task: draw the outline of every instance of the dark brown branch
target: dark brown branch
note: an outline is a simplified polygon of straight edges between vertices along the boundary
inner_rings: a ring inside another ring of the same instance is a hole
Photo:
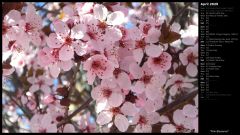
[[[184,104],[190,100],[191,100],[198,94],[198,90],[193,90],[193,91],[185,95],[171,103],[159,110],[157,112],[161,114],[162,115],[170,111],[174,110],[180,106]]]
[[[78,113],[84,109],[89,106],[89,104],[94,100],[90,97],[84,104],[77,109],[71,114],[63,120],[57,124],[57,126],[58,128],[62,126],[64,124],[70,121],[72,117],[73,117],[78,114]]]
[[[179,15],[185,11],[188,7],[189,5],[190,7],[191,3],[187,3],[181,10],[176,13],[177,14],[173,16],[169,23],[169,26],[171,26]]]

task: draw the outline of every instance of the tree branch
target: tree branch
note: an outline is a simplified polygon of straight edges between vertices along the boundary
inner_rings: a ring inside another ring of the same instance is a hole
[[[84,104],[77,109],[71,114],[63,120],[57,124],[57,126],[58,128],[62,126],[64,124],[70,121],[72,117],[73,117],[79,113],[81,111],[87,107],[88,107],[88,105],[94,100],[90,97]]]
[[[192,91],[178,99],[171,103],[159,110],[157,112],[161,114],[162,115],[170,111],[174,110],[180,106],[184,104],[193,98],[198,94],[198,90],[194,90]]]
[[[189,5],[190,7],[191,3],[187,3],[183,8],[176,13],[177,14],[173,16],[169,23],[169,26],[171,26],[179,15],[185,11],[188,7]]]

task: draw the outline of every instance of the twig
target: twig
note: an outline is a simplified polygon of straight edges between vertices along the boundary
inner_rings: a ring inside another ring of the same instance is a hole
[[[194,90],[188,94],[185,95],[171,103],[159,110],[157,112],[161,114],[162,115],[172,110],[173,110],[182,105],[193,98],[198,94],[198,90]]]
[[[177,14],[173,16],[169,23],[169,26],[171,26],[174,22],[177,17],[182,13],[184,12],[182,11],[185,11],[188,7],[189,5],[190,7],[191,3],[189,3],[185,5],[181,10],[176,13]]]
[[[10,92],[9,92],[6,90],[2,89],[2,90],[11,100],[12,101],[20,108],[21,108],[21,109],[27,118],[30,119],[32,116],[32,114],[30,113],[22,106],[11,96]]]
[[[70,121],[72,117],[73,117],[81,111],[87,107],[88,107],[88,105],[94,100],[90,97],[84,104],[77,109],[71,114],[63,120],[57,124],[57,126],[58,128],[62,126],[64,124]]]

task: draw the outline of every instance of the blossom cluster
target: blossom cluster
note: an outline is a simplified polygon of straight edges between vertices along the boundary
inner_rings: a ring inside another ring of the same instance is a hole
[[[96,123],[92,123],[88,120],[90,117],[90,113],[78,120],[81,132],[111,132],[111,127],[114,126],[121,132],[126,132],[133,127],[133,132],[153,132],[152,127],[154,124],[161,123],[161,130],[158,132],[198,132],[198,111],[197,96],[194,103],[185,104],[181,109],[174,110],[171,120],[169,115],[163,115],[158,113],[159,110],[184,94],[191,92],[196,86],[198,71],[198,25],[190,25],[185,29],[181,29],[181,25],[177,23],[169,24],[167,18],[162,15],[157,13],[156,5],[148,4],[141,6],[141,8],[134,12],[121,3],[96,3],[88,2],[84,3],[66,4],[63,8],[63,17],[52,20],[52,24],[53,30],[48,35],[43,33],[42,21],[41,16],[38,15],[35,8],[32,4],[28,4],[25,9],[24,14],[16,10],[12,10],[4,17],[3,24],[2,42],[3,53],[10,53],[3,68],[3,76],[7,76],[12,75],[16,69],[19,74],[23,74],[23,67],[27,66],[28,72],[27,82],[29,86],[27,90],[21,93],[21,103],[29,109],[34,115],[30,120],[31,132],[78,132],[73,124],[69,123],[59,127],[58,124],[65,118],[66,114],[70,114],[67,88],[59,86],[55,87],[53,82],[66,72],[72,70],[77,64],[81,64],[82,68],[85,72],[86,76],[86,84],[92,85],[91,96],[96,103]],[[126,23],[131,21],[133,26],[130,28],[126,28]],[[41,97],[36,97],[37,93],[41,93]],[[39,108],[39,104],[43,104],[44,108]],[[184,72],[179,72],[182,68]]]

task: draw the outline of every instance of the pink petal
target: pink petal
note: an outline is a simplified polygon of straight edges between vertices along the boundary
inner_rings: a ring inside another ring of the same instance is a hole
[[[133,86],[131,90],[134,92],[135,92],[139,94],[141,94],[145,89],[144,83],[141,81],[137,81],[135,85]]]
[[[73,43],[73,46],[75,51],[77,55],[81,56],[87,53],[87,45],[81,42],[76,42],[78,43]]]
[[[182,110],[181,110],[177,109],[179,110],[174,111],[173,116],[173,120],[175,124],[180,125],[182,124],[185,118],[185,117],[182,112]]]
[[[57,20],[53,22],[53,24],[56,34],[59,35],[64,38],[65,37],[67,37],[70,31],[70,30],[67,25],[63,22],[59,20]]]
[[[194,118],[198,115],[198,109],[196,108],[197,107],[190,104],[188,104],[184,106],[182,111],[184,115],[189,117]]]
[[[141,69],[139,65],[134,62],[135,63],[130,64],[129,66],[129,70],[130,74],[135,78],[133,79],[140,79],[143,75],[143,70]]]
[[[46,85],[42,85],[40,89],[45,93],[43,94],[47,94],[51,93],[51,91],[50,87]]]
[[[145,103],[144,109],[149,113],[153,112],[154,110],[155,112],[155,109],[153,101],[149,100],[148,99]]]
[[[140,63],[143,57],[143,50],[140,48],[136,49],[132,51],[133,52],[133,56],[136,61],[136,62]]]
[[[99,100],[103,98],[102,96],[102,92],[100,86],[98,86],[94,88],[93,89],[91,92],[91,97],[96,100]]]
[[[60,68],[56,65],[58,64],[52,64],[49,66],[50,72],[50,74],[55,78],[57,78],[60,72]]]
[[[55,100],[53,96],[49,94],[50,95],[45,96],[43,100],[44,103],[47,104],[53,103]]]
[[[151,125],[146,124],[142,125],[138,124],[135,129],[134,132],[141,133],[151,133],[152,132],[152,128]]]
[[[121,111],[124,115],[133,116],[137,113],[137,109],[135,105],[133,103],[129,102],[125,102],[121,108],[120,111],[121,109]]]
[[[108,40],[112,42],[118,41],[122,38],[122,34],[121,30],[120,30],[117,28],[107,28],[105,38],[106,42]],[[109,38],[110,37],[112,38]]]
[[[96,75],[91,73],[90,71],[88,72],[87,73],[87,78],[88,84],[92,85],[95,79]]]
[[[72,59],[74,55],[74,51],[72,47],[66,46],[64,46],[60,49],[59,54],[59,59],[63,61],[67,61]]]
[[[158,96],[158,94],[155,94],[160,92],[160,89],[152,88],[148,89],[145,90],[146,97],[152,100],[155,100]]]
[[[123,72],[119,74],[117,79],[118,85],[121,87],[119,88],[126,89],[130,89],[131,85],[131,81],[128,75],[124,72]]]
[[[27,97],[25,96],[21,96],[21,102],[22,104],[26,104],[28,101]]]
[[[188,45],[194,45],[196,41],[196,37],[194,37],[188,36],[190,37],[186,37],[182,39],[183,44]]]
[[[110,122],[111,121],[113,116],[111,115],[113,114],[107,111],[103,111],[101,112],[100,113],[97,117],[97,118],[96,122],[100,125],[104,125]]]
[[[116,11],[112,13],[107,16],[107,22],[105,22],[109,25],[119,25],[123,23],[125,18],[123,13],[120,11]]]
[[[171,96],[175,96],[177,93],[178,89],[176,85],[174,85],[170,88],[169,93]]]
[[[104,21],[107,17],[108,11],[106,7],[102,5],[98,4],[96,4],[93,9],[93,13],[94,17],[100,20],[100,21]]]
[[[162,54],[163,48],[159,45],[152,45],[154,44],[147,46],[145,47],[146,51],[146,54],[151,57],[156,57],[160,56],[161,52]]]
[[[5,21],[10,25],[14,25],[18,24],[18,23],[21,18],[21,13],[19,11],[15,10],[10,10],[7,15],[4,16],[4,21]]]
[[[64,126],[63,133],[74,133],[75,131],[75,129],[73,125],[71,124],[67,124]]]
[[[161,128],[161,133],[175,133],[176,131],[176,127],[174,125],[170,124],[164,124]]]
[[[75,25],[71,30],[71,37],[77,39],[82,39],[83,38],[87,28],[86,27],[84,24],[77,24],[79,25]]]
[[[59,68],[60,66],[62,70],[63,69],[65,71],[69,71],[73,66],[73,61],[71,60],[67,60],[69,61],[61,61],[57,64],[59,64]]]
[[[183,82],[182,87],[187,88],[193,88],[195,86],[191,83],[184,83]]]
[[[37,91],[38,89],[39,91],[39,85],[32,85],[29,89],[29,91],[33,93]]]
[[[72,5],[67,5],[63,7],[63,13],[68,15],[69,16],[73,16],[74,15],[74,11]]]
[[[108,101],[109,105],[113,107],[117,107],[121,105],[123,101],[124,100],[122,95],[121,94],[117,92],[113,92],[109,98]]]
[[[197,75],[198,71],[197,66],[191,63],[189,63],[186,69],[187,72],[189,76],[194,77]]]
[[[160,30],[159,30],[155,28],[151,28],[148,32],[148,34],[146,38],[145,39],[146,42],[149,43],[155,43],[159,41],[160,34],[161,34]]]
[[[56,35],[58,34],[52,33],[51,33],[47,39],[47,43],[49,47],[54,48],[60,48],[62,46],[62,42],[60,41],[59,36]]]
[[[151,124],[155,124],[159,122],[160,120],[160,116],[157,112],[153,112],[147,115],[148,123]]]
[[[160,118],[160,122],[165,123],[169,123],[170,121],[168,117],[164,115],[161,115]]]
[[[118,113],[115,117],[114,123],[116,127],[117,127],[119,131],[124,132],[128,129],[129,124],[128,119],[123,115],[119,114]]]

